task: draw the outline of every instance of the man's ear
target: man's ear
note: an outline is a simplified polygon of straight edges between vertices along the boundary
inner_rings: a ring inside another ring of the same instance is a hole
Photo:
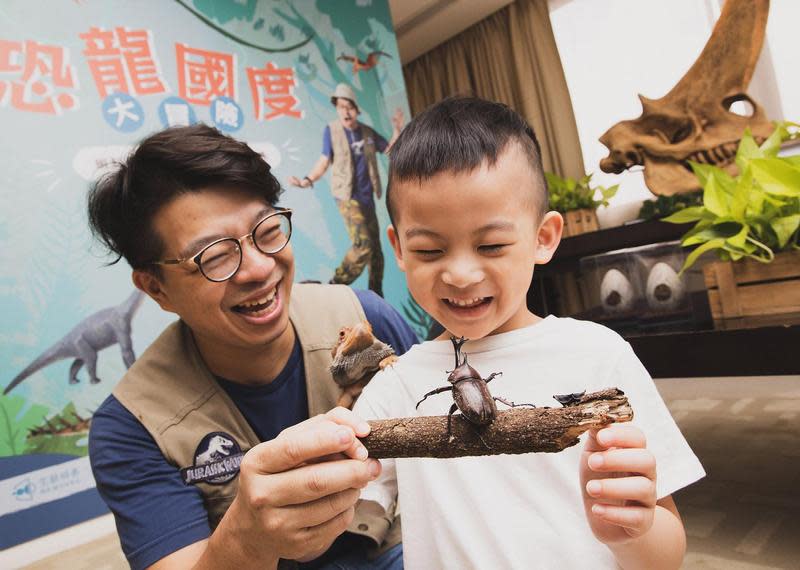
[[[393,225],[389,225],[387,228],[387,236],[394,252],[396,260],[398,266],[401,271],[405,272],[405,267],[399,238],[395,229]]]
[[[146,294],[156,302],[164,311],[176,313],[168,294],[165,290],[160,279],[150,271],[140,270],[134,270],[132,274],[132,280],[135,286]]]
[[[549,211],[544,215],[537,231],[537,242],[534,260],[534,264],[545,264],[551,260],[560,242],[563,229],[563,218],[560,213],[553,211]]]

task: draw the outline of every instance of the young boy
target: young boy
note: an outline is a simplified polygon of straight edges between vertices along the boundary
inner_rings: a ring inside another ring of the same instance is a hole
[[[593,323],[549,316],[543,319],[527,310],[526,299],[534,265],[549,262],[560,240],[563,221],[559,214],[549,210],[537,138],[521,117],[503,105],[472,98],[453,98],[438,103],[411,121],[392,149],[387,200],[392,224],[387,233],[414,299],[446,329],[438,339],[417,345],[369,383],[354,409],[363,418],[445,415],[453,402],[448,392],[430,397],[414,408],[426,392],[443,385],[454,361],[450,336],[470,338],[463,348],[472,366],[483,374],[504,373],[490,384],[491,393],[514,401],[553,406],[553,395],[618,386],[629,396],[636,423],[615,425],[587,435],[584,442],[560,453],[449,459],[403,459],[383,462],[383,475],[364,490],[362,500],[376,501],[391,513],[397,499],[402,507],[404,556],[406,568],[679,568],[685,549],[684,529],[670,494],[702,477],[705,473],[670,416],[649,375],[626,342],[609,329]]]

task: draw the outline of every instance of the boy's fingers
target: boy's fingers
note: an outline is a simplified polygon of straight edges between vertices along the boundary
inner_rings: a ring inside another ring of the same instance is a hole
[[[270,505],[277,507],[305,504],[348,489],[360,489],[379,475],[381,468],[377,460],[371,459],[366,461],[344,460],[302,466],[294,470],[273,475],[264,483],[269,488],[262,488],[263,496],[268,497]]]
[[[656,475],[656,461],[651,452],[645,449],[628,449],[621,448],[605,451],[592,453],[587,459],[588,465],[594,472],[621,472],[641,474],[650,479],[655,479]]]
[[[625,528],[629,535],[635,537],[645,533],[651,528],[654,517],[654,509],[641,506],[619,506],[600,504],[596,504],[592,506],[592,513],[599,518],[608,523],[617,525]]]
[[[593,498],[603,501],[632,501],[648,507],[654,507],[657,501],[657,495],[655,482],[645,477],[639,476],[603,479],[595,479],[588,481],[585,488],[588,495]]]
[[[589,451],[598,451],[614,447],[621,448],[646,448],[646,438],[643,432],[637,426],[630,424],[614,424],[610,426],[597,431],[591,430],[587,441],[586,448]]]

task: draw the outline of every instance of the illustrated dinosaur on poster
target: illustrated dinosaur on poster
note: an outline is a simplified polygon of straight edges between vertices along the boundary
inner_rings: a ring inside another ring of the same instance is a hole
[[[70,358],[74,359],[69,372],[69,384],[79,383],[77,375],[81,368],[85,366],[92,384],[101,382],[96,373],[97,356],[100,351],[115,344],[119,344],[126,367],[130,368],[135,360],[131,336],[131,320],[144,299],[144,293],[136,289],[122,304],[102,309],[85,318],[62,338],[37,357],[10,382],[2,394],[7,394],[32,374],[57,361]]]

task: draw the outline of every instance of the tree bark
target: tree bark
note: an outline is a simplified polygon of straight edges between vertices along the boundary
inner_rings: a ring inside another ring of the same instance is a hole
[[[458,413],[453,415],[450,437],[447,431],[447,416],[423,416],[370,421],[371,433],[361,440],[373,458],[409,458],[413,457],[446,458],[539,452],[559,452],[579,442],[578,438],[584,431],[603,427],[616,422],[627,422],[633,418],[633,412],[624,393],[615,387],[583,395],[577,402],[560,408],[527,408],[519,407],[499,412],[493,422],[485,426],[473,425]]]

